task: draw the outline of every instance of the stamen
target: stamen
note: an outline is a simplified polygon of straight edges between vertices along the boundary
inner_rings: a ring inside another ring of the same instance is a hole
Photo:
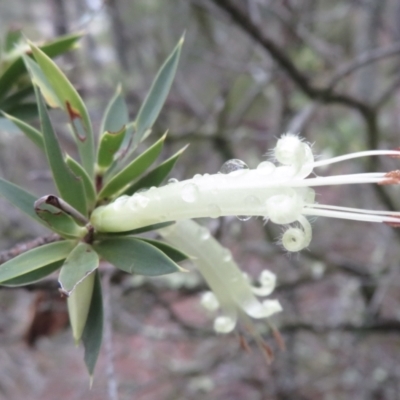
[[[384,176],[386,179],[385,179],[377,184],[381,185],[400,184],[400,170],[396,170],[388,172]]]

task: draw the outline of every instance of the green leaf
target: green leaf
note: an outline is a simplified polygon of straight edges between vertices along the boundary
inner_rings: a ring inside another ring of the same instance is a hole
[[[37,198],[31,194],[20,187],[0,178],[0,196],[2,196],[14,206],[18,208],[23,212],[36,221],[44,226],[48,227],[46,223],[41,219],[38,216],[35,212],[34,208],[34,204]]]
[[[101,239],[115,237],[121,237],[131,235],[135,235],[143,233],[160,229],[174,224],[176,222],[174,221],[167,221],[169,222],[164,222],[147,226],[132,230],[128,231],[120,232],[101,232],[95,233],[95,237],[100,240]]]
[[[126,132],[126,127],[123,125],[120,131],[106,131],[101,135],[98,153],[97,164],[99,168],[100,172],[104,171],[111,165],[114,160],[114,155],[119,149],[125,136]]]
[[[62,108],[62,105],[59,100],[49,81],[37,63],[29,57],[24,55],[23,59],[31,77],[32,83],[40,88],[42,94],[45,99],[47,104],[53,108]]]
[[[23,121],[15,117],[10,115],[3,112],[2,114],[9,120],[17,126],[32,142],[42,150],[45,151],[44,140],[43,142],[43,137],[40,131]]]
[[[98,271],[96,271],[95,275],[93,291],[91,302],[85,326],[82,336],[82,341],[84,346],[85,352],[84,358],[86,366],[91,377],[92,377],[101,346],[103,331],[103,308],[101,284]]]
[[[77,224],[77,222],[69,215],[58,207],[55,207],[54,204],[57,204],[58,200],[54,195],[49,195],[39,199],[35,203],[35,212],[53,231],[68,239],[81,238],[87,234],[87,229]]]
[[[159,186],[164,180],[168,175],[173,168],[176,162],[180,156],[185,150],[189,146],[187,145],[181,149],[176,153],[157,167],[136,182],[123,192],[127,195],[133,195],[137,191],[142,188],[149,188],[155,186]]]
[[[0,77],[0,100],[4,99],[12,87],[18,80],[20,76],[26,72],[26,68],[22,57],[18,57],[4,72]],[[77,41],[82,35],[81,33],[74,34],[61,37],[40,47],[42,51],[50,57],[54,57],[60,54],[64,53],[69,50],[75,45]]]
[[[21,29],[10,29],[7,33],[5,38],[4,45],[4,51],[8,53],[13,51],[15,46],[21,41],[23,37]]]
[[[83,184],[81,179],[74,175],[65,163],[63,157],[58,141],[56,137],[45,105],[43,99],[38,90],[37,90],[37,99],[43,135],[48,161],[51,169],[55,184],[62,198],[73,207],[84,215],[87,215],[87,208],[85,194]]]
[[[32,43],[29,43],[34,56],[41,69],[52,87],[62,107],[67,113],[74,131],[77,144],[83,167],[91,178],[94,174],[95,150],[91,123],[88,112],[79,94],[64,74],[59,68],[45,53]]]
[[[36,282],[41,280],[57,270],[62,266],[64,260],[60,260],[52,263],[23,275],[16,278],[5,281],[0,285],[4,286],[13,287],[25,286]]]
[[[156,159],[162,150],[166,135],[165,134],[155,143],[129,164],[121,171],[117,174],[107,183],[105,185],[99,194],[99,199],[107,198],[117,193],[145,171],[147,170]]]
[[[153,276],[166,274],[182,270],[177,264],[156,247],[150,244],[132,237],[124,237],[120,238],[113,238],[104,240],[93,246],[99,255],[117,268],[129,273],[134,273],[149,276]]]
[[[119,86],[116,91],[113,97],[109,103],[104,114],[104,117],[101,123],[100,131],[100,135],[107,131],[112,132],[116,132],[120,131],[123,127],[127,125],[129,121],[128,111],[126,103],[124,98],[122,95],[121,86]]]
[[[135,238],[137,239],[145,242],[152,245],[152,246],[156,247],[169,257],[172,260],[177,263],[186,260],[190,258],[190,256],[171,246],[165,243],[160,241],[142,238]]]
[[[146,97],[139,111],[135,121],[136,129],[133,146],[134,147],[140,142],[145,132],[152,127],[160,112],[165,102],[175,76],[184,38],[182,37],[171,54],[166,60],[158,72]]]
[[[11,115],[17,118],[24,120],[30,120],[38,117],[38,111],[36,103],[30,102],[32,103],[23,103],[16,106],[12,107],[7,110],[6,111]]]
[[[76,245],[76,241],[69,240],[66,240],[44,245],[28,251],[0,265],[0,283],[14,279],[58,261],[65,259]]]
[[[61,269],[59,277],[60,289],[66,296],[70,295],[78,284],[82,282],[88,275],[98,268],[99,262],[99,258],[96,252],[88,244],[81,242],[71,252],[66,259]]]
[[[8,112],[8,110],[18,105],[24,100],[28,97],[34,94],[34,90],[32,84],[27,85],[29,86],[24,87],[21,89],[16,91],[11,95],[7,97],[4,101],[0,103],[0,107],[3,111]]]
[[[76,160],[67,155],[65,161],[67,165],[73,173],[76,176],[81,179],[83,184],[86,197],[87,206],[89,212],[92,211],[95,206],[96,200],[96,192],[92,181],[85,170],[83,168]]]
[[[77,285],[75,289],[67,299],[67,303],[70,322],[75,342],[78,343],[83,333],[86,323],[91,304],[92,297],[95,281],[96,273],[91,273]]]

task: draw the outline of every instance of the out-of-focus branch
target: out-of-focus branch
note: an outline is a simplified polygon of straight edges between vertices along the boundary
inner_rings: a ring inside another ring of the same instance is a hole
[[[278,328],[281,333],[286,333],[300,331],[306,331],[318,334],[323,334],[330,333],[334,331],[344,332],[363,333],[374,334],[378,333],[383,334],[397,333],[400,332],[400,321],[396,320],[379,320],[371,323],[360,325],[345,323],[337,325],[327,326],[316,325],[302,322],[283,325]]]
[[[16,246],[8,250],[4,251],[0,253],[0,265],[13,258],[23,253],[32,249],[46,244],[55,242],[61,240],[61,236],[54,234],[49,235],[37,238],[28,242],[23,243]]]

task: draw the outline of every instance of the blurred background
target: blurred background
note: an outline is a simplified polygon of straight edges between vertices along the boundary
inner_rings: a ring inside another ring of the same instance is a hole
[[[212,329],[212,319],[200,308],[199,299],[206,286],[195,273],[156,279],[124,278],[106,285],[107,330],[91,391],[80,348],[74,346],[69,330],[64,301],[59,296],[54,279],[26,289],[0,289],[0,399],[52,399],[219,400],[348,400],[400,400],[400,232],[383,225],[321,219],[313,220],[313,239],[308,250],[289,255],[279,246],[280,228],[254,218],[244,222],[234,217],[203,221],[232,252],[241,268],[255,278],[267,267],[278,276],[278,286],[272,297],[280,300],[285,310],[271,321],[280,329],[287,350],[281,350],[263,321],[259,327],[267,343],[274,349],[275,361],[268,366],[249,336],[249,349],[245,350],[238,335],[216,336]],[[313,144],[314,153],[323,157],[376,148],[388,149],[400,147],[400,2],[396,0],[112,0],[15,0],[0,3],[0,34],[3,38],[7,30],[22,28],[27,37],[38,41],[77,31],[85,32],[78,49],[56,59],[88,104],[95,128],[99,126],[102,113],[119,82],[122,86],[133,119],[160,65],[185,31],[185,43],[173,88],[154,130],[152,141],[169,128],[169,134],[163,158],[167,158],[187,143],[191,144],[170,177],[185,179],[197,173],[216,173],[227,159],[238,158],[254,168],[274,146],[277,138],[286,131],[298,132]],[[53,191],[43,155],[15,130],[0,130],[0,175],[42,196]],[[318,202],[370,209],[400,209],[399,189],[368,186],[320,188]],[[45,234],[6,203],[0,201],[0,251]],[[398,169],[400,162],[392,159],[360,159],[328,167],[320,175]],[[56,126],[68,152],[72,142],[62,119]]]

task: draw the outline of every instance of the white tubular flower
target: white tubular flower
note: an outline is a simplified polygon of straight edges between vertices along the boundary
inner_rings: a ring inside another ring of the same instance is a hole
[[[91,222],[95,229],[102,232],[120,232],[169,221],[177,221],[195,218],[210,217],[215,218],[228,215],[247,216],[260,216],[277,224],[292,224],[283,235],[282,244],[289,251],[298,251],[308,246],[311,240],[312,232],[306,216],[320,216],[372,222],[382,222],[395,226],[400,226],[400,213],[394,212],[364,210],[317,204],[313,187],[319,186],[368,183],[387,184],[400,184],[400,171],[353,174],[323,177],[311,175],[315,168],[359,157],[383,155],[400,157],[400,152],[380,150],[360,152],[315,162],[310,146],[295,135],[288,134],[279,139],[273,154],[279,165],[266,161],[260,163],[256,169],[249,169],[241,160],[231,160],[224,164],[219,173],[214,175],[197,175],[192,179],[172,183],[159,188],[151,188],[144,192],[136,193],[132,196],[123,196],[108,205],[97,208],[92,215]]]
[[[251,321],[249,317],[257,319],[267,318],[283,309],[277,300],[265,300],[261,303],[254,295],[265,296],[271,294],[275,287],[276,277],[271,271],[263,271],[259,279],[260,287],[252,287],[232,258],[229,250],[221,246],[209,233],[207,229],[188,219],[158,231],[165,240],[189,255],[213,292],[206,292],[201,299],[201,304],[210,311],[221,309],[221,314],[214,320],[214,330],[219,333],[228,333],[234,330],[239,319],[247,328],[251,328]],[[255,335],[256,330],[251,329]]]

